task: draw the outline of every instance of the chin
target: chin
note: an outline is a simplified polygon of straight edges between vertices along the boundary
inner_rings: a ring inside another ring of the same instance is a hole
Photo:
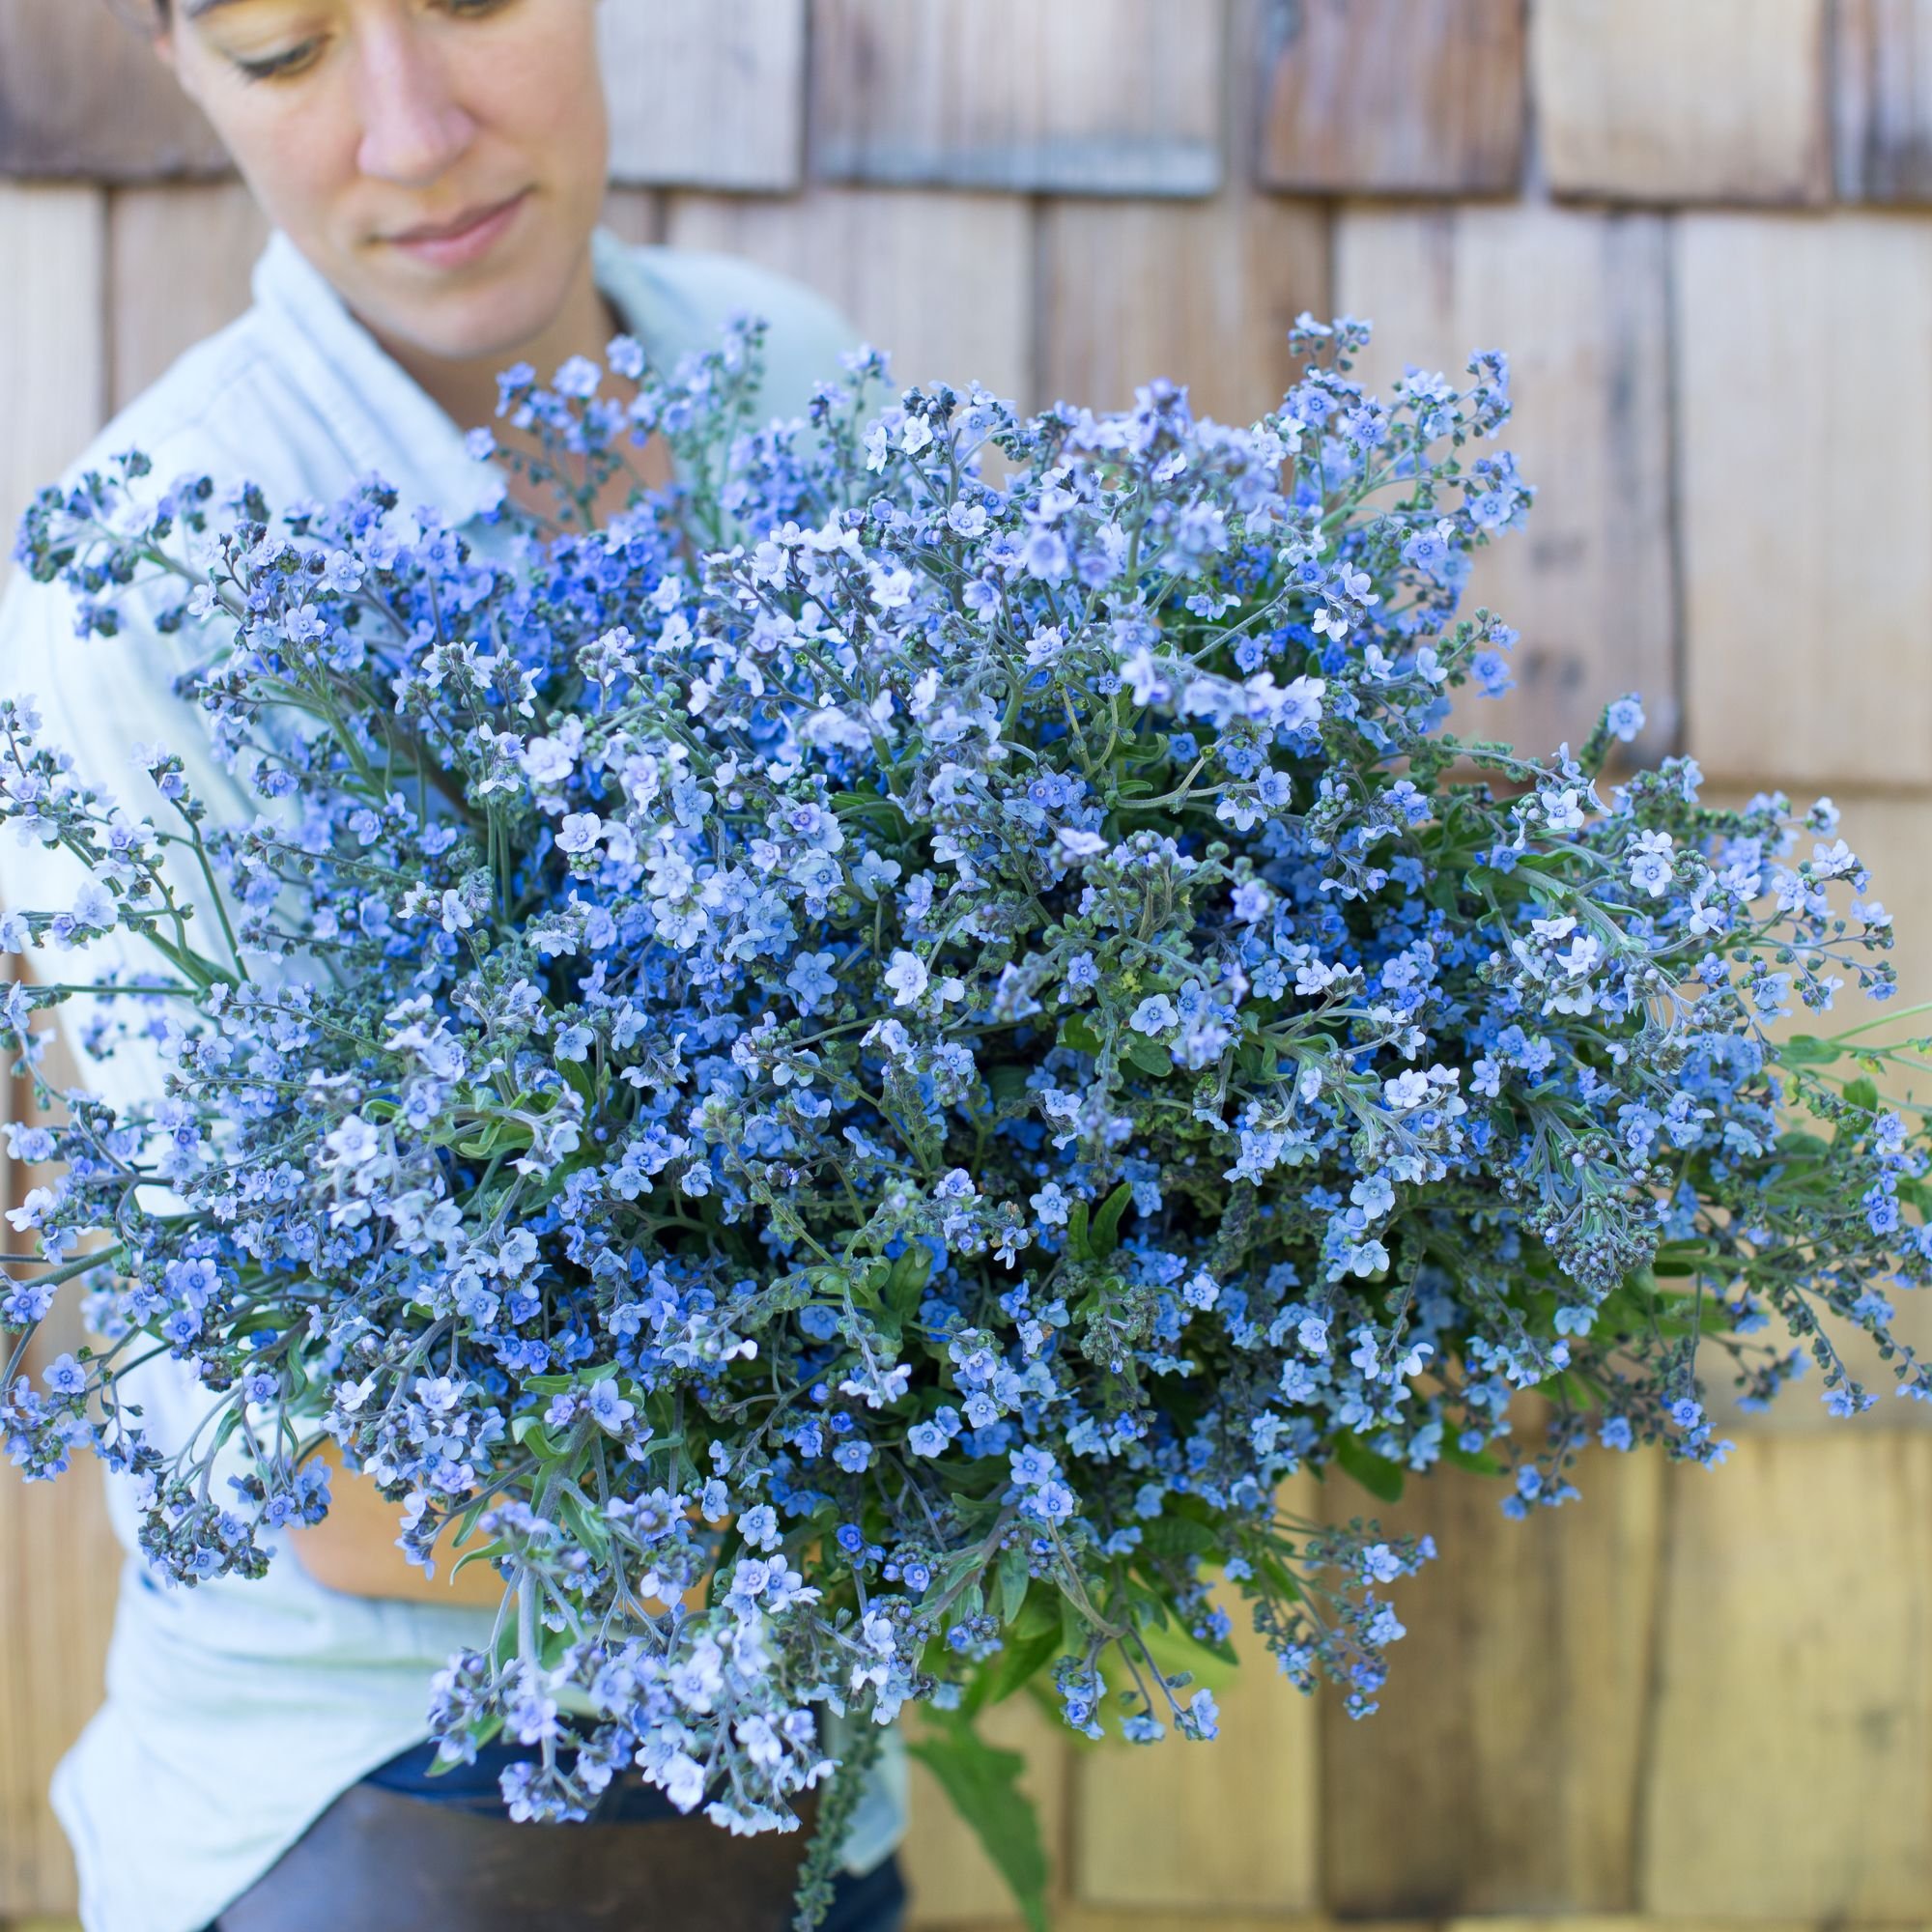
[[[513,257],[485,274],[452,275],[440,284],[417,275],[364,276],[359,297],[350,296],[351,305],[382,339],[441,360],[456,362],[495,361],[502,368],[519,359],[523,347],[541,335],[561,311],[570,295],[573,269],[565,260],[536,262]]]
[[[513,282],[501,287],[468,290],[395,305],[384,333],[438,359],[458,362],[490,361],[502,368],[519,359],[524,346],[542,333],[562,307],[566,290],[559,285],[553,298],[533,298],[527,282]]]

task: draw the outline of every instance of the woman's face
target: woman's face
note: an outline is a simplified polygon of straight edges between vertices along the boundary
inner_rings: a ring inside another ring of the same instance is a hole
[[[379,337],[456,361],[497,355],[537,336],[553,322],[587,270],[587,241],[603,208],[609,131],[596,45],[596,0],[175,0],[163,46],[185,89],[204,109],[260,204]]]

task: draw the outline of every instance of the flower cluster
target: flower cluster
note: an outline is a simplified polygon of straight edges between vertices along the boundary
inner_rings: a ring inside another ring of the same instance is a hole
[[[1513,631],[1458,604],[1474,550],[1522,520],[1531,493],[1492,439],[1509,412],[1504,358],[1479,355],[1463,386],[1415,369],[1379,400],[1350,375],[1367,328],[1302,321],[1303,379],[1246,429],[1198,419],[1169,383],[1111,415],[1065,406],[1026,420],[985,389],[914,388],[868,414],[886,360],[866,351],[792,422],[755,422],[760,324],[668,378],[620,341],[610,366],[505,378],[504,412],[545,435],[568,511],[651,433],[668,438],[681,479],[614,521],[457,534],[372,480],[342,502],[285,511],[196,477],[156,488],[139,458],[39,500],[19,554],[77,593],[83,632],[206,625],[210,662],[184,684],[253,810],[225,819],[158,747],[143,816],[43,740],[27,695],[0,696],[0,819],[74,858],[70,902],[5,915],[0,945],[32,962],[112,931],[146,942],[155,970],[95,1000],[90,1043],[139,1042],[165,1069],[138,1108],[72,1094],[10,1151],[59,1169],[12,1217],[44,1264],[0,1286],[0,1323],[26,1336],[71,1279],[106,1345],[6,1386],[0,1429],[31,1477],[89,1447],[142,1485],[147,1554],[181,1581],[264,1567],[269,1532],[327,1510],[312,1453],[327,1438],[401,1506],[401,1547],[422,1564],[453,1523],[506,1580],[502,1640],[449,1664],[434,1721],[455,1756],[502,1730],[532,1751],[505,1793],[518,1816],[579,1817],[626,1764],[735,1831],[783,1828],[815,1784],[911,1699],[965,1713],[1047,1674],[1077,1729],[1211,1737],[1216,1715],[1188,1660],[1226,1652],[1239,1599],[1287,1673],[1371,1711],[1399,1625],[1385,1593],[1430,1548],[1281,1511],[1286,1479],[1337,1466],[1384,1495],[1441,1462],[1502,1473],[1512,1513],[1562,1501],[1585,1440],[1719,1462],[1697,1370],[1719,1353],[1758,1403],[1816,1356],[1833,1408],[1865,1406],[1820,1318],[1869,1329],[1909,1396],[1932,1394],[1879,1289],[1926,1281],[1925,1146],[1833,1040],[1770,1044],[1776,1016],[1891,987],[1889,924],[1826,805],[1707,808],[1689,758],[1610,780],[1642,711],[1621,698],[1577,750],[1538,760],[1445,730],[1452,691],[1505,691]],[[158,1347],[193,1368],[221,1414],[185,1451],[153,1445],[116,1396],[123,1368]],[[0,1033],[37,1080],[48,992],[10,984]],[[1543,1440],[1512,1435],[1513,1398],[1547,1397]],[[1752,1343],[1776,1319],[1803,1347]]]

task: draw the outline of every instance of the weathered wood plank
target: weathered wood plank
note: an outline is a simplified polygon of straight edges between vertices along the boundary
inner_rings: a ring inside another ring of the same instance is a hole
[[[81,450],[104,418],[107,397],[103,323],[106,247],[104,196],[95,188],[0,184],[0,260],[15,266],[0,290],[0,534],[9,554],[20,514],[36,490],[52,480]]]
[[[1651,1914],[1836,1922],[1922,1921],[1932,1890],[1932,1673],[1924,1635],[1932,1613],[1932,1442],[1922,1435],[1860,1430],[1812,1438],[1750,1437],[1719,1471],[1672,1467],[1654,1739],[1642,1783],[1644,1826],[1638,1904]]]
[[[608,192],[602,217],[604,224],[622,239],[635,243],[656,243],[663,242],[666,218],[664,195],[655,189],[614,187]]]
[[[1032,393],[1033,275],[1030,215],[1025,202],[1009,196],[857,189],[815,189],[801,198],[770,200],[674,193],[669,199],[666,239],[673,245],[725,250],[763,263],[822,291],[876,345],[894,352],[893,376],[898,384],[942,380],[962,387],[973,379],[1016,401]]]
[[[807,0],[605,0],[600,9],[600,33],[611,123],[611,174],[619,183],[690,185],[740,190],[782,190],[798,186],[804,167]]]
[[[1825,202],[1833,188],[1828,90],[1830,0],[1539,0],[1532,10],[1530,70],[1540,150],[1549,185],[1557,193],[1653,201]]]
[[[1503,1484],[1440,1468],[1413,1485],[1400,1508],[1381,1506],[1338,1475],[1326,1503],[1334,1518],[1377,1517],[1388,1532],[1434,1534],[1439,1558],[1390,1593],[1409,1634],[1394,1648],[1378,1714],[1350,1722],[1336,1695],[1324,1698],[1321,1773],[1326,1906],[1338,1916],[1628,1910],[1632,1905],[1637,1771],[1657,1570],[1661,1462],[1592,1451],[1576,1478],[1582,1499],[1514,1523],[1499,1514]]]
[[[50,1485],[25,1486],[13,1469],[0,1470],[0,1915],[54,1914],[72,1910],[75,1888],[70,1850],[46,1800],[54,1765],[99,1704],[122,1552],[106,1518],[99,1477],[83,1467]],[[55,1355],[83,1340],[71,1291],[61,1296],[29,1353],[28,1373],[37,1375]],[[0,1208],[14,1204],[43,1176],[0,1155]],[[26,1086],[0,1073],[0,1119],[35,1119]],[[48,1076],[58,1087],[75,1079],[71,1062],[57,1042],[48,1053]],[[0,962],[0,980],[12,977],[17,960]]]
[[[1269,185],[1293,189],[1452,194],[1506,192],[1517,185],[1521,167],[1525,104],[1523,0],[1268,0],[1256,65],[1266,101],[1259,159],[1259,178]]]
[[[74,1885],[66,1843],[46,1804],[46,1787],[53,1765],[99,1700],[101,1664],[119,1561],[97,1482],[84,1470],[52,1487],[28,1488],[9,1469],[0,1472],[0,1915],[71,1911]],[[58,475],[98,428],[106,404],[106,349],[103,334],[106,243],[104,198],[96,188],[0,185],[0,260],[32,266],[0,291],[0,525],[9,534],[30,492]],[[36,1348],[35,1367],[78,1338],[70,1295]],[[0,1208],[22,1194],[33,1179],[0,1155]],[[24,1118],[26,1092],[0,1074],[0,1118]]]
[[[1932,786],[1932,445],[1910,427],[1932,419],[1932,228],[1898,216],[1849,213],[1819,218],[1688,213],[1675,230],[1674,298],[1689,745],[1713,779],[1804,789],[1842,782],[1888,790]],[[1845,336],[1845,317],[1859,317],[1855,347]]]
[[[117,411],[156,381],[181,353],[245,311],[251,300],[249,276],[268,236],[268,224],[249,191],[236,183],[119,189],[110,200],[111,401]]]
[[[948,1926],[1003,1919],[1013,1912],[1011,1893],[935,1780],[917,1760],[911,1766],[909,1836],[901,1853],[916,1924]],[[1067,1733],[1028,1696],[1020,1695],[983,1715],[978,1728],[989,1744],[1023,1753],[1029,1765],[1021,1783],[1037,1806],[1043,1839],[1052,1864],[1056,1891],[1065,1892],[1067,1874],[1066,1760],[1072,1749]]]
[[[1210,194],[1222,180],[1220,116],[1224,52],[1224,8],[1217,0],[812,0],[811,171],[819,179],[1085,192]]]
[[[1501,436],[1539,493],[1525,524],[1478,555],[1463,609],[1492,608],[1521,635],[1512,656],[1517,689],[1498,700],[1466,689],[1456,701],[1453,729],[1510,740],[1540,754],[1588,738],[1604,702],[1631,690],[1643,696],[1649,724],[1637,749],[1647,756],[1668,746],[1677,727],[1670,492],[1664,236],[1658,217],[1531,207],[1433,211],[1348,206],[1338,220],[1335,302],[1341,310],[1375,320],[1377,336],[1359,373],[1383,390],[1411,362],[1462,381],[1472,350],[1501,348],[1510,353],[1515,415]]]
[[[229,163],[212,130],[134,28],[118,18],[108,6],[51,0],[0,0],[0,175],[112,180],[225,172]]]
[[[1833,70],[1835,85],[1834,137],[1836,188],[1840,199],[1893,204],[1932,202],[1932,0],[1836,0]]]
[[[1932,799],[1850,793],[1840,789],[1833,794],[1842,815],[1837,832],[1872,870],[1871,894],[1892,917],[1895,944],[1888,958],[1899,973],[1898,990],[1890,1003],[1876,1006],[1859,993],[1850,974],[1833,1011],[1820,1015],[1799,1006],[1792,1019],[1776,1024],[1774,1034],[1828,1035],[1854,1028],[1871,1028],[1866,1044],[1892,1045],[1932,1033],[1932,1015],[1907,1013],[1917,1004],[1932,1002],[1932,880],[1924,857],[1932,843]],[[1732,1361],[1708,1342],[1698,1355],[1708,1409],[1719,1434],[1740,1440],[1744,1432],[1822,1435],[1932,1428],[1932,1404],[1898,1398],[1893,1368],[1859,1325],[1814,1306],[1824,1331],[1854,1376],[1880,1399],[1856,1424],[1831,1414],[1822,1404],[1823,1380],[1815,1364],[1765,1410],[1747,1413],[1736,1406]],[[1894,1335],[1925,1359],[1932,1359],[1932,1296],[1880,1281],[1871,1284],[1892,1303]],[[1932,1101],[1932,1074],[1895,1066],[1875,1076],[1887,1099]],[[1799,1344],[1775,1318],[1772,1328],[1748,1339],[1783,1354]],[[1704,793],[1711,803],[1739,806],[1748,794],[1735,786]],[[1807,857],[1812,842],[1806,838],[1791,857]],[[1793,799],[1800,811],[1811,802],[1809,792]]]
[[[1247,424],[1276,407],[1295,375],[1287,333],[1299,311],[1328,312],[1327,216],[1309,204],[1235,194],[1203,209],[1151,201],[1061,200],[1046,204],[1040,229],[1042,401],[1067,400],[1099,409],[1130,407],[1136,387],[1157,375],[1187,384],[1195,413]]]
[[[1223,1604],[1235,1621],[1242,1666],[1217,1697],[1222,1710],[1220,1736],[1205,1746],[1169,1736],[1152,1747],[1108,1746],[1073,1754],[1075,1894],[1086,1908],[1217,1915],[1243,1912],[1311,1912],[1319,1908],[1318,1705],[1292,1686],[1250,1627],[1239,1592],[1228,1585]],[[1282,1507],[1307,1519],[1317,1508],[1318,1485],[1304,1478],[1283,1492]]]

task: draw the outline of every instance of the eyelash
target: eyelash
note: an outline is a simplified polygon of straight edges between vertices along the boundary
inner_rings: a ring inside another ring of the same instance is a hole
[[[306,43],[287,52],[260,61],[237,60],[236,65],[242,79],[247,83],[267,82],[298,74],[310,65],[323,44],[319,40]],[[444,9],[458,17],[481,17],[501,11],[513,0],[440,0]]]

